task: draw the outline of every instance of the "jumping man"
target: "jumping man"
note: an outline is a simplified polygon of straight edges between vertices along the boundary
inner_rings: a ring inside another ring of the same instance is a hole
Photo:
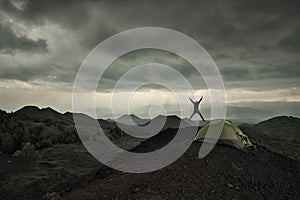
[[[194,110],[192,114],[189,119],[191,120],[191,119],[196,113],[199,114],[203,121],[205,121],[205,120],[200,112],[199,107],[199,105],[203,98],[203,95],[199,101],[195,101],[195,102],[190,98],[189,98],[191,102],[192,102],[194,106]]]

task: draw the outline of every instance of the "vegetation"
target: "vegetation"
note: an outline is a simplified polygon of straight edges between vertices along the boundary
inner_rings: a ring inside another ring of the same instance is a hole
[[[51,119],[41,120],[34,118],[19,116],[14,113],[7,113],[4,111],[0,110],[0,151],[7,153],[12,153],[18,150],[36,149],[40,149],[50,147],[55,144],[62,143],[72,143],[80,141],[74,127],[69,125],[63,125],[60,123],[56,123]]]

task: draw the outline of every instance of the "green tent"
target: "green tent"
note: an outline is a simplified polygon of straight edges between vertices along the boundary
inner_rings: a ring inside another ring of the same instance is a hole
[[[252,147],[253,145],[247,136],[235,125],[229,120],[225,120],[223,129],[217,142],[221,144],[232,146],[239,149],[243,149],[245,148]],[[195,141],[203,141],[207,133],[208,129],[210,125],[214,125],[218,123],[222,123],[223,120],[213,120],[204,125],[204,127],[199,130],[194,140]],[[207,140],[208,142],[212,141],[217,139],[211,138],[207,138],[206,142]]]

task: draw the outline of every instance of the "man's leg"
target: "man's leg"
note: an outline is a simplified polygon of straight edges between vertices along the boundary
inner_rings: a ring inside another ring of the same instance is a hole
[[[193,111],[192,115],[190,116],[189,120],[191,120],[191,119],[195,114],[197,112]]]
[[[206,121],[205,120],[201,113],[199,112],[201,111],[196,112],[199,114],[202,119],[202,121]]]

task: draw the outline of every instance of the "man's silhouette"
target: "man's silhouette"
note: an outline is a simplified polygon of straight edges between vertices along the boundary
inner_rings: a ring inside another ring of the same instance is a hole
[[[190,98],[189,98],[191,102],[192,102],[194,106],[194,110],[192,114],[189,119],[191,120],[191,119],[196,113],[199,114],[203,121],[205,121],[205,120],[200,112],[199,107],[199,105],[203,98],[203,95],[199,101],[195,101],[195,102]]]

